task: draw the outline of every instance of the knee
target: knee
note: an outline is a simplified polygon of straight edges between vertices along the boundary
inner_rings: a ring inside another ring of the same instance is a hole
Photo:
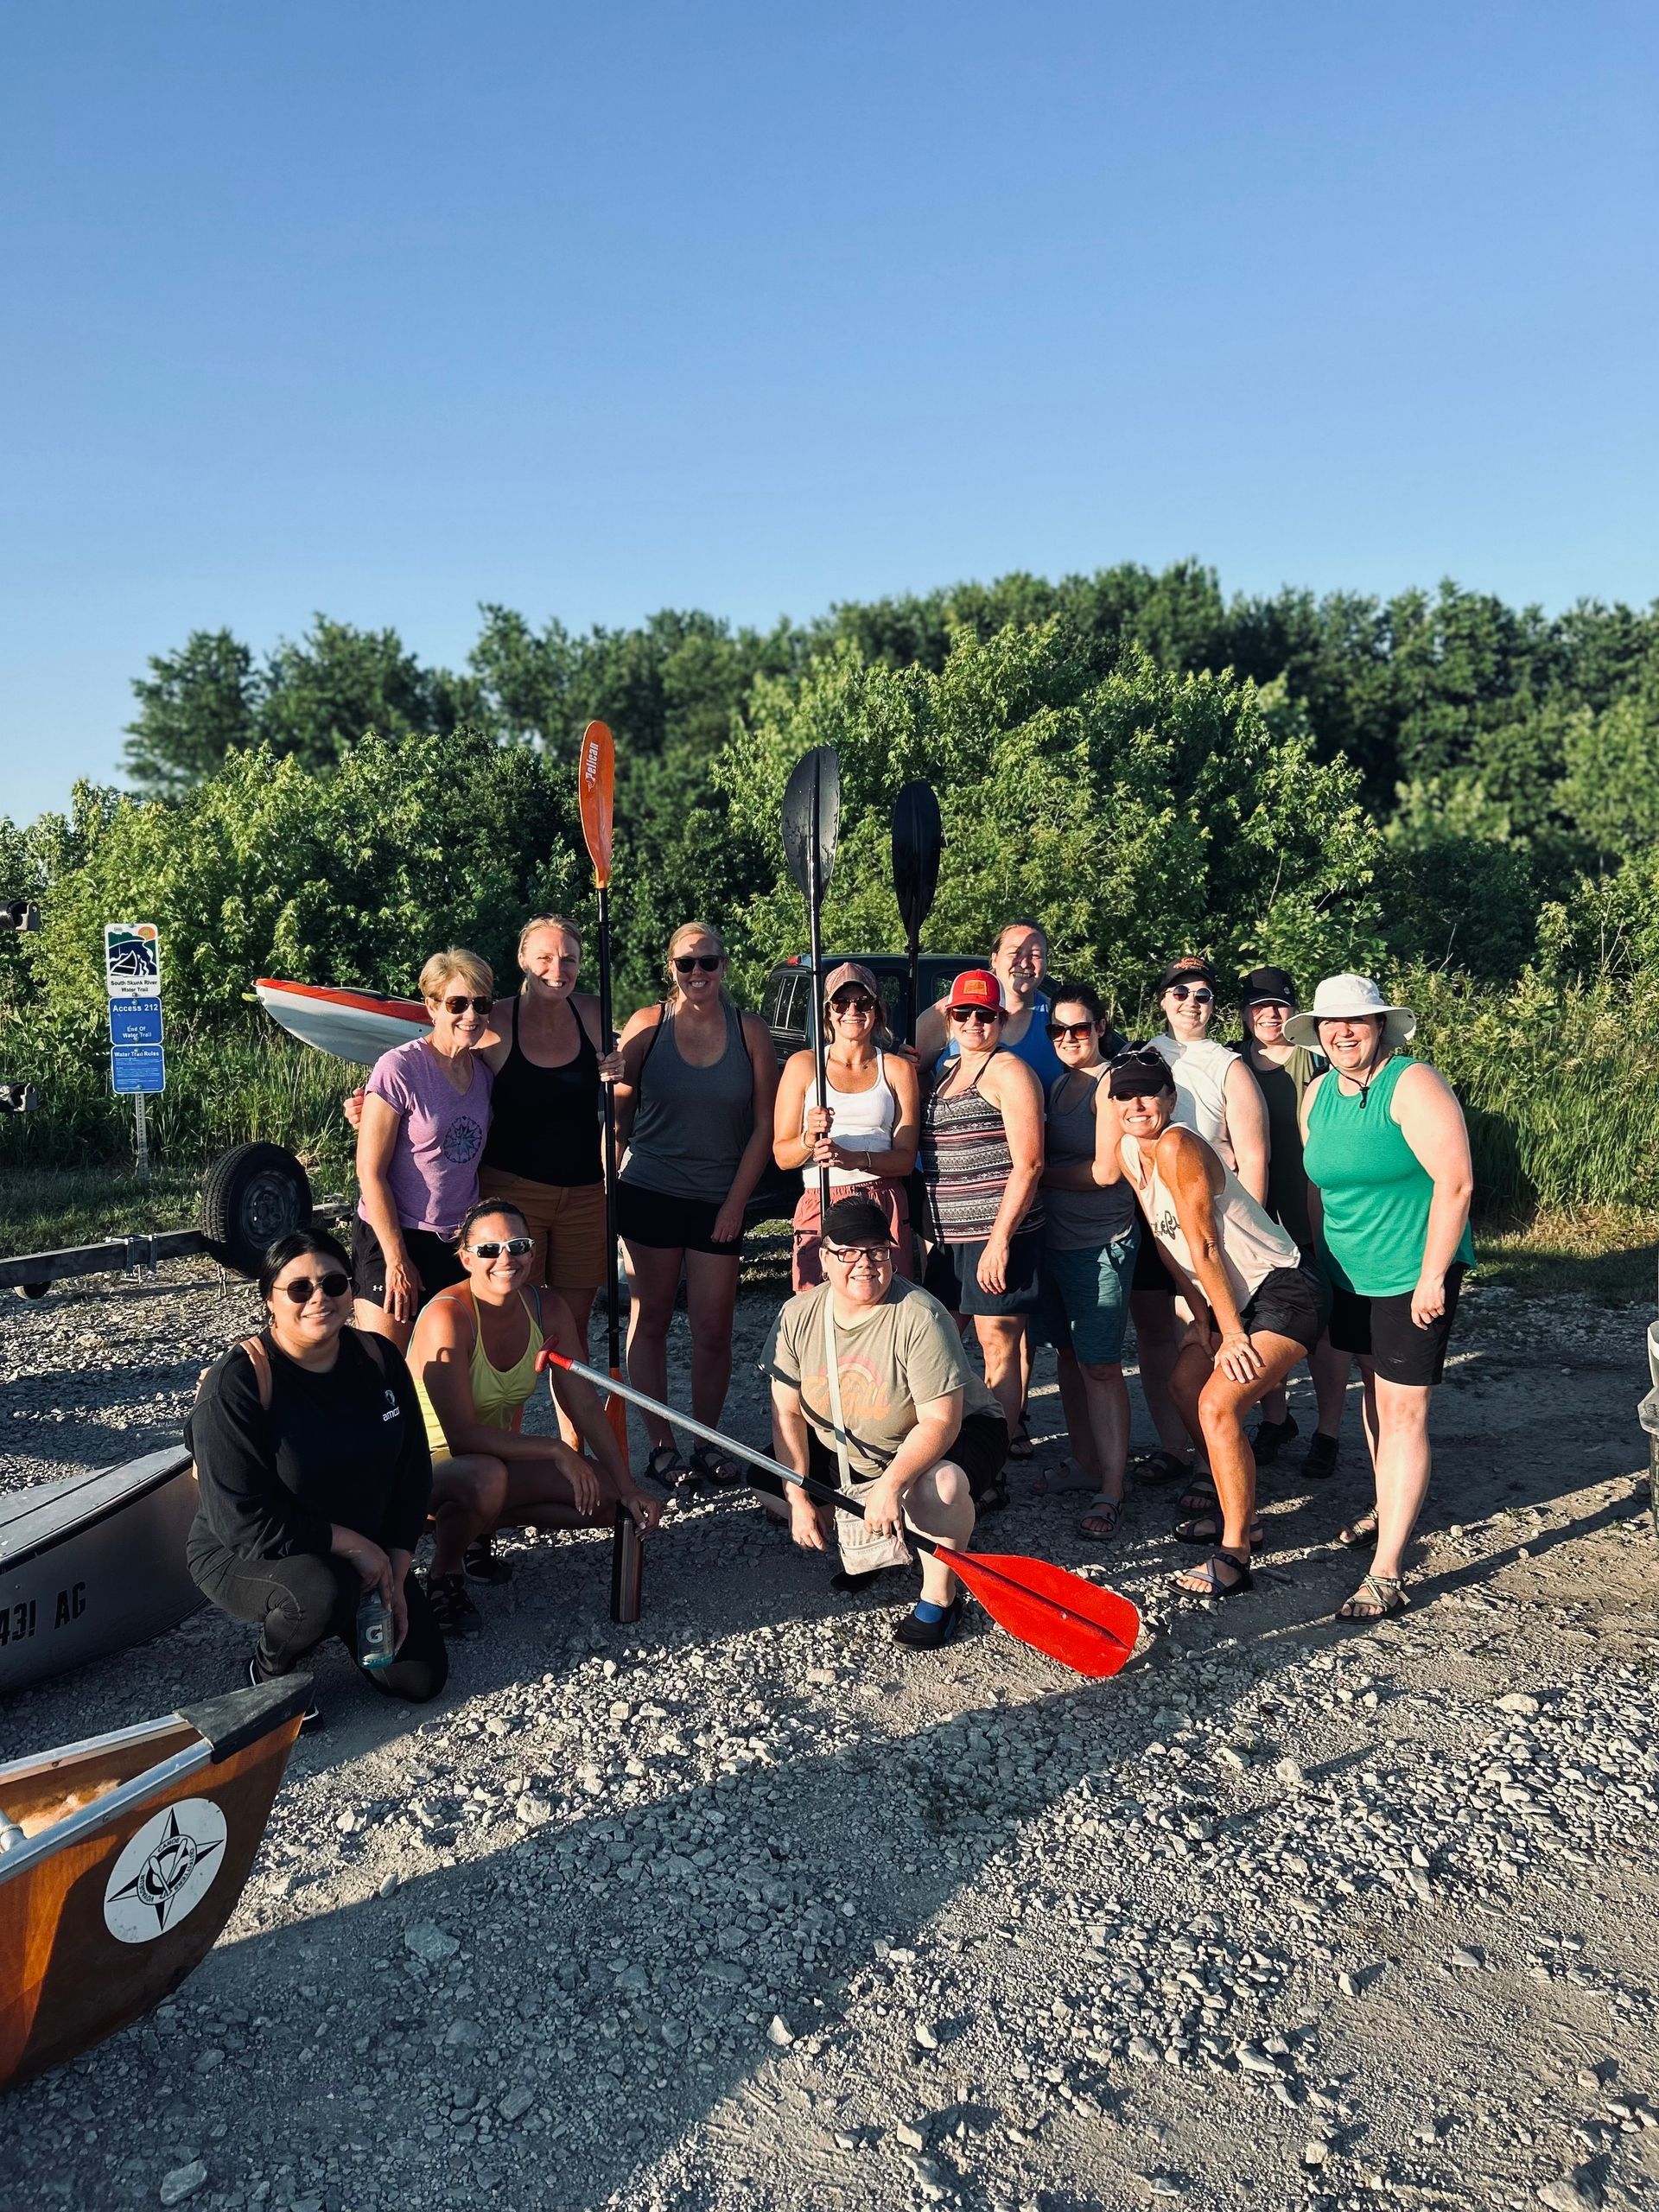
[[[699,1359],[707,1362],[729,1356],[732,1346],[733,1317],[731,1311],[722,1306],[718,1311],[711,1313],[693,1308],[689,1315],[690,1331],[693,1349]]]
[[[368,1676],[389,1697],[409,1703],[427,1703],[439,1696],[447,1684],[449,1663],[447,1647],[440,1645],[435,1653],[408,1660],[395,1662],[391,1667]]]
[[[1122,1378],[1121,1363],[1116,1362],[1087,1362],[1079,1363],[1083,1374],[1091,1382],[1104,1383],[1121,1382]]]
[[[1240,1427],[1237,1403],[1234,1394],[1221,1378],[1213,1376],[1196,1394],[1196,1404],[1198,1421],[1207,1440],[1217,1435],[1230,1434]]]
[[[945,1460],[938,1464],[931,1472],[931,1487],[938,1505],[946,1512],[955,1512],[965,1505],[971,1505],[971,1493],[966,1475],[954,1462]]]
[[[473,1516],[493,1522],[498,1520],[505,1509],[508,1480],[506,1466],[501,1461],[488,1457],[478,1460],[465,1486],[464,1509]]]
[[[327,1622],[345,1598],[354,1594],[358,1577],[332,1555],[295,1554],[281,1561],[273,1579],[280,1584],[282,1593],[268,1610],[290,1621],[310,1620]]]

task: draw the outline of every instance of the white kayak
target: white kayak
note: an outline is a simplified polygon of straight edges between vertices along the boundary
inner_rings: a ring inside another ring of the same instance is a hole
[[[431,1024],[423,1003],[363,992],[259,978],[253,986],[261,1005],[276,1023],[304,1043],[348,1062],[369,1066],[386,1051],[427,1033]]]

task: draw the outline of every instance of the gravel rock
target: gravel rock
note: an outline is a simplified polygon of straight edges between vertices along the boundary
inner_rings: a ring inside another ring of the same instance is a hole
[[[159,2201],[162,2206],[170,2207],[182,2202],[195,2194],[207,2182],[208,2176],[207,2166],[198,2158],[169,2171],[162,2178],[158,2190]]]

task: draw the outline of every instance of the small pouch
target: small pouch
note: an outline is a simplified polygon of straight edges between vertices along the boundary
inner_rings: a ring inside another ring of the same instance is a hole
[[[903,1535],[874,1535],[861,1518],[837,1510],[836,1516],[837,1542],[843,1569],[851,1575],[910,1564],[912,1554]],[[833,1295],[827,1291],[823,1301],[823,1337],[827,1382],[842,1491],[850,1498],[860,1502],[873,1491],[881,1478],[854,1478],[851,1469],[839,1382],[838,1352],[833,1315]]]

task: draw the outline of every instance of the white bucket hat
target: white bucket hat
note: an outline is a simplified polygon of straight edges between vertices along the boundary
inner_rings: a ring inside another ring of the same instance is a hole
[[[1285,1021],[1283,1033],[1291,1045],[1319,1049],[1319,1022],[1322,1020],[1382,1016],[1382,1046],[1391,1052],[1405,1045],[1414,1034],[1418,1019],[1409,1008],[1387,1004],[1375,981],[1350,972],[1322,979],[1317,988],[1311,1009],[1293,1015]]]

